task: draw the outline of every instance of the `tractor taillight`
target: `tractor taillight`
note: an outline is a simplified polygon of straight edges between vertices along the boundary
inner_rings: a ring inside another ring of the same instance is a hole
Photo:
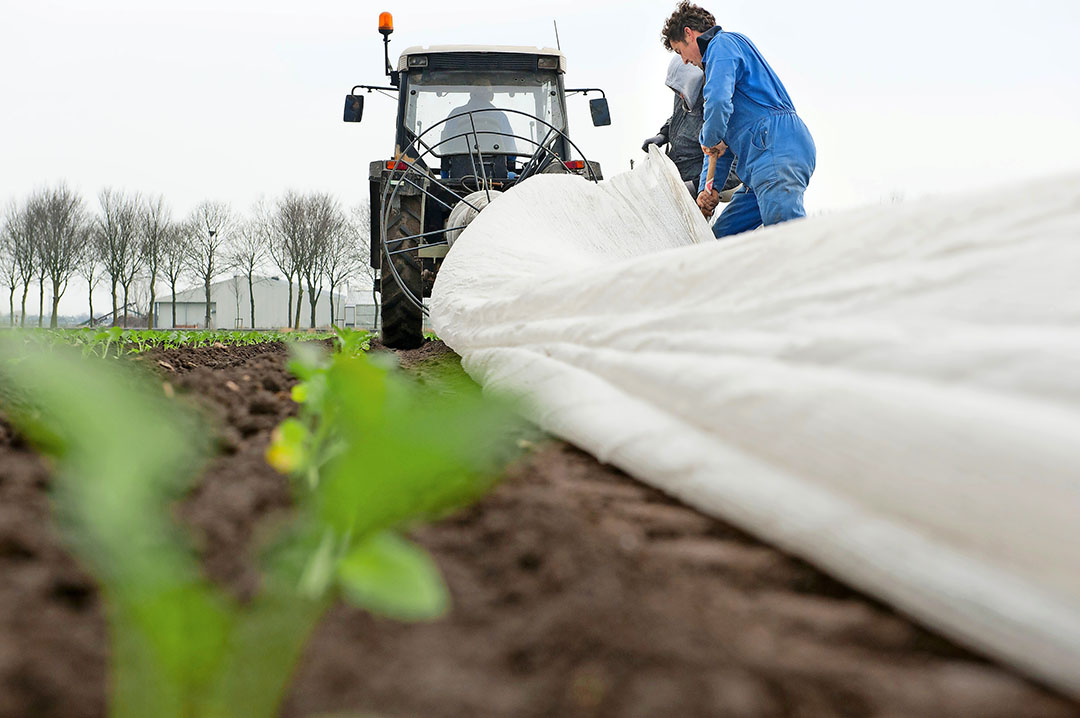
[[[566,161],[562,164],[569,170],[581,170],[585,169],[585,165],[584,161],[580,160],[575,160],[571,161]]]
[[[396,171],[403,171],[409,168],[407,162],[390,160],[386,162],[385,166],[387,170]]]

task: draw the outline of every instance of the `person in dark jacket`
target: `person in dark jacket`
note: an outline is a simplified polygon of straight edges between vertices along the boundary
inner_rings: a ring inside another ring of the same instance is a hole
[[[712,227],[717,238],[805,216],[803,196],[816,165],[816,148],[809,131],[798,115],[784,86],[753,43],[743,35],[722,30],[708,11],[684,1],[666,22],[662,39],[667,48],[678,53],[684,62],[701,67],[705,74],[704,95],[704,117],[700,141],[703,151],[718,156],[717,175],[722,177],[732,159],[738,157],[739,175],[745,184]],[[716,193],[704,193],[706,160],[703,164],[698,203],[706,217],[711,216],[719,200]]]
[[[672,59],[667,71],[666,84],[674,93],[674,105],[672,114],[662,127],[657,135],[646,140],[641,147],[646,153],[650,145],[668,145],[667,154],[675,165],[692,196],[697,197],[700,172],[704,155],[699,141],[703,120],[704,103],[702,93],[704,74],[695,66],[686,64],[677,56]],[[729,201],[733,189],[740,183],[733,166],[724,186],[721,201]]]

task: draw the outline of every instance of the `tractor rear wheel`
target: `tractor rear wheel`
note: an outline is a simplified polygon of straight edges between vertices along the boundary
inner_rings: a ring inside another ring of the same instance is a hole
[[[417,247],[418,239],[411,239],[395,242],[399,238],[422,234],[421,217],[423,196],[398,196],[390,214],[385,230],[385,244],[382,248],[380,280],[382,325],[381,340],[385,346],[397,349],[415,349],[423,343],[423,318],[421,309],[414,303],[414,298],[418,300],[423,296],[421,272],[421,260],[415,252],[398,251]]]

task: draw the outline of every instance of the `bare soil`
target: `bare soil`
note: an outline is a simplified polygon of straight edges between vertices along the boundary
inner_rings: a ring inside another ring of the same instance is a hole
[[[534,445],[486,500],[439,523],[418,528],[412,536],[430,550],[446,576],[454,601],[452,613],[438,622],[408,625],[379,619],[341,604],[330,610],[309,646],[281,715],[288,717],[362,713],[388,717],[885,716],[1080,717],[1080,706],[915,625],[892,610],[722,522],[701,515],[564,443],[552,441]],[[69,555],[49,517],[47,464],[0,420],[0,718],[98,718],[106,714],[106,627],[97,586]],[[290,507],[288,484],[261,459],[274,425],[294,413],[284,345],[163,351],[144,358],[169,384],[201,405],[216,429],[220,452],[178,512],[196,537],[207,574],[240,596],[250,595],[259,580],[252,558],[260,525]],[[399,358],[422,382],[453,360],[444,345],[432,342]]]

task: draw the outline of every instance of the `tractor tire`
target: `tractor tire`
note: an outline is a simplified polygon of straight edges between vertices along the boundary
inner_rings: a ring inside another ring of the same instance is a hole
[[[423,343],[423,316],[421,310],[413,304],[408,294],[420,299],[423,295],[422,260],[415,253],[400,253],[388,257],[384,248],[380,247],[381,261],[380,284],[381,299],[380,308],[382,320],[381,341],[385,346],[396,349],[415,349]],[[388,242],[401,237],[423,233],[421,222],[422,196],[400,196],[388,218],[385,237]],[[391,250],[403,249],[416,247],[419,240],[411,239],[389,245]],[[401,284],[395,277],[395,269]]]

